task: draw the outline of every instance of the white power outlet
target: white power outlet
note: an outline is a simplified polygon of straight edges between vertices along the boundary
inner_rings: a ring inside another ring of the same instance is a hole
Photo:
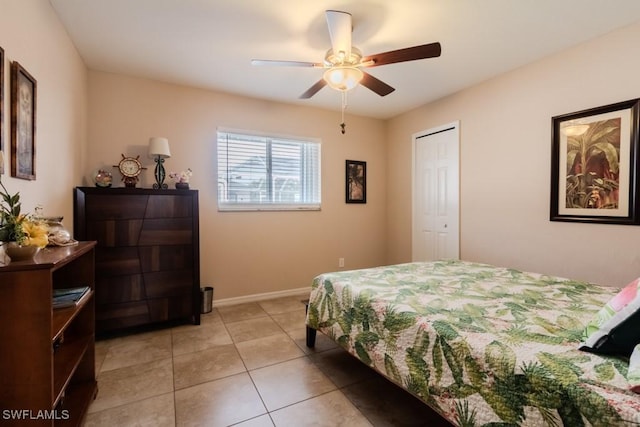
[[[344,267],[344,258],[339,258],[338,265],[340,268]]]

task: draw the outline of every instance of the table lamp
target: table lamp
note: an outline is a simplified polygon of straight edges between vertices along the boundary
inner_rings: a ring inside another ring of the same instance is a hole
[[[164,159],[171,156],[167,138],[159,137],[151,137],[149,141],[148,154],[149,158],[155,159],[156,165],[154,173],[156,181],[153,185],[153,189],[167,189],[168,185],[164,181],[166,175],[164,165]]]

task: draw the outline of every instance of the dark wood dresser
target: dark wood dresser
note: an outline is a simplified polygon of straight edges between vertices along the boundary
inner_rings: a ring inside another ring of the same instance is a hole
[[[96,240],[96,331],[98,335],[122,329],[170,321],[186,320],[200,324],[199,218],[198,213],[198,190],[156,190],[150,189],[79,187],[74,189],[74,238],[78,240]]]

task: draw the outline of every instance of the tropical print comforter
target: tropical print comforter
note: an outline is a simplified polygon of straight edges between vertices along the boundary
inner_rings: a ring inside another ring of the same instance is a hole
[[[460,426],[627,426],[640,424],[640,396],[630,391],[627,379],[628,360],[601,356],[577,350],[582,330],[591,318],[619,289],[464,261],[440,261],[429,263],[416,263],[324,274],[314,278],[306,324],[329,336],[357,358],[421,399],[454,424]]]

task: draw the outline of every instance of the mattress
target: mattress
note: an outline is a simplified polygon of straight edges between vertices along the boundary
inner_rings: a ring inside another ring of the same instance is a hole
[[[461,261],[440,261],[428,263],[410,263],[367,269],[322,274],[313,280],[306,325],[327,335],[361,361],[422,400],[455,425],[464,426],[502,425],[551,426],[628,426],[640,424],[640,396],[630,391],[626,377],[629,360],[608,356],[602,356],[578,350],[582,329],[595,314],[619,289],[500,267]]]

